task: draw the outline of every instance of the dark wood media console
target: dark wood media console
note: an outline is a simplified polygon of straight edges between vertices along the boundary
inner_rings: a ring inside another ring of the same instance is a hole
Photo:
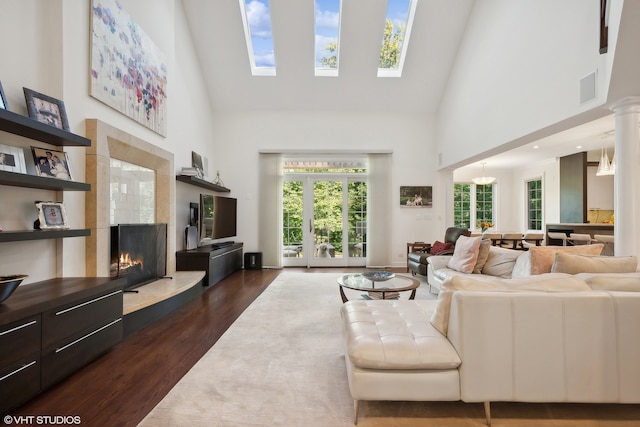
[[[243,243],[237,242],[226,246],[220,247],[215,244],[204,246],[191,250],[183,250],[176,252],[176,269],[179,271],[205,271],[206,274],[203,282],[205,286],[209,286],[214,285],[229,275],[238,270],[242,269]]]

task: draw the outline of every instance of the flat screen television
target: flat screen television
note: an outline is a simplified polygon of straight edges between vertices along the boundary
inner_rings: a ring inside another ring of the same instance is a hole
[[[200,241],[203,241],[233,237],[237,235],[237,199],[228,197],[217,196],[206,194],[200,194],[200,222],[199,226],[200,230]]]

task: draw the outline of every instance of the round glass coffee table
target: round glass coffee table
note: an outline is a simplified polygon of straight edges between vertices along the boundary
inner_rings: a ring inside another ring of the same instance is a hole
[[[370,272],[343,275],[337,279],[340,293],[343,303],[349,301],[344,292],[345,288],[354,290],[368,292],[363,295],[366,299],[399,299],[399,292],[412,291],[408,299],[414,299],[417,288],[421,285],[418,280],[410,276],[396,275],[392,273],[384,271]]]

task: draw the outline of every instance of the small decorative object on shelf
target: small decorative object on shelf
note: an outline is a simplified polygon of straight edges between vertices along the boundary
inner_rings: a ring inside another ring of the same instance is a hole
[[[181,171],[181,175],[186,176],[198,176],[198,172],[196,168],[192,167],[182,167]]]
[[[4,276],[0,276],[0,302],[2,302],[8,298],[28,275],[21,274],[21,275]]]
[[[34,229],[39,230],[58,230],[69,229],[65,210],[62,202],[36,202],[35,204],[38,210],[38,218],[34,223]]]
[[[69,164],[69,159],[66,152],[40,148],[35,147],[31,147],[37,176],[50,177],[67,180],[72,180]]]
[[[9,110],[9,108],[3,88],[1,82],[0,83],[0,108],[2,109]]]
[[[23,88],[24,93],[27,104],[28,113],[30,118],[37,120],[39,122],[47,124],[70,132],[70,128],[65,107],[63,101],[56,99],[27,88]]]
[[[216,177],[212,182],[213,184],[218,185],[222,187],[226,187],[225,186],[222,180],[221,180],[219,171],[216,171]]]
[[[0,171],[6,171],[20,173],[27,173],[25,159],[23,150],[21,148],[5,145],[0,144]]]

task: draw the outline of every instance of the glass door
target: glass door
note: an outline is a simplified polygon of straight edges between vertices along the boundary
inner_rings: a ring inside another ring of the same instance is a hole
[[[345,176],[308,176],[285,178],[283,185],[283,266],[364,266],[366,262],[366,181]]]

